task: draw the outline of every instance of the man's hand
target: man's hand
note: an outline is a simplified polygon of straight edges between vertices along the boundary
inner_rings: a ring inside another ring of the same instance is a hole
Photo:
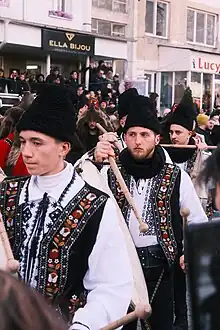
[[[183,273],[186,273],[186,266],[184,256],[183,254],[180,258],[180,265],[181,269],[185,272]]]
[[[112,144],[110,142],[106,141],[103,140],[103,141],[98,142],[96,147],[95,150],[94,157],[96,162],[101,163],[105,160],[108,159],[109,155],[111,157],[115,157],[115,152],[114,152]]]
[[[196,136],[194,139],[196,147],[200,150],[204,150],[207,149],[207,144],[203,142],[199,136]]]
[[[108,133],[104,133],[104,134],[99,136],[99,140],[102,141],[107,141],[111,143],[113,143],[118,142],[117,133],[113,132],[106,132]]]

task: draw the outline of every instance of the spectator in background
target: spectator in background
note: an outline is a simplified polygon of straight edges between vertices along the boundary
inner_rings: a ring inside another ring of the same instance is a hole
[[[197,122],[196,133],[203,137],[204,141],[207,145],[212,145],[211,139],[210,137],[210,133],[208,129],[209,117],[207,115],[203,114],[199,114],[197,117]]]
[[[92,90],[96,92],[99,90],[103,90],[106,84],[106,80],[104,75],[104,71],[103,70],[99,70],[97,73],[97,75],[94,81],[91,82],[90,86],[90,90]]]
[[[26,80],[25,73],[21,73],[19,77],[20,81],[20,92],[21,96],[25,91],[30,91],[30,87],[27,81]]]
[[[215,110],[211,113],[210,118],[210,120],[212,120],[215,126],[219,126],[220,124],[220,110],[216,109],[218,110]]]
[[[40,74],[36,76],[36,82],[39,83],[45,83],[45,78],[43,74]]]
[[[59,69],[60,68],[56,67],[52,70],[51,71],[50,75],[48,75],[46,79],[46,83],[59,83],[63,84],[64,83],[64,79],[60,73]]]
[[[113,88],[115,91],[117,97],[120,95],[119,90],[120,81],[119,80],[119,75],[117,74],[115,74],[113,78]]]
[[[19,120],[24,112],[24,110],[18,107],[12,107],[6,111],[4,118],[1,123],[0,132],[0,166],[3,170],[8,176],[24,176],[28,175],[27,170],[20,152],[20,147],[18,142],[16,138],[16,133],[15,128]]]
[[[68,327],[63,322],[59,320],[55,312],[52,308],[48,306],[44,298],[40,296],[40,294],[30,288],[22,282],[17,280],[14,276],[0,270],[0,308],[1,330],[6,330],[68,330]]]
[[[113,73],[110,69],[106,74],[106,79],[108,83],[109,81],[112,85],[113,81]]]
[[[32,103],[34,99],[34,97],[32,93],[28,91],[25,91],[20,103],[19,104],[18,106],[24,110],[26,111],[28,108]]]
[[[78,77],[78,73],[76,71],[72,71],[70,74],[70,78],[69,79],[66,83],[72,87],[76,92],[77,89],[79,84]]]
[[[4,76],[4,70],[2,69],[0,69],[0,93],[4,93],[6,88],[7,82]]]
[[[14,94],[20,94],[21,92],[20,80],[18,78],[18,74],[17,70],[12,70],[12,72],[9,77],[7,82],[8,92]]]
[[[156,93],[153,92],[149,94],[149,98],[153,104],[155,110],[155,114],[157,114],[157,102],[159,95]]]
[[[107,131],[108,129],[108,125],[107,123],[101,115],[99,111],[97,111],[93,108],[87,111],[84,116],[80,118],[77,124],[77,136],[78,134],[80,140],[83,144],[85,152],[86,151],[88,151],[94,148],[97,144],[99,140],[99,135],[101,135],[100,131],[97,129],[96,124],[97,123],[101,124]]]

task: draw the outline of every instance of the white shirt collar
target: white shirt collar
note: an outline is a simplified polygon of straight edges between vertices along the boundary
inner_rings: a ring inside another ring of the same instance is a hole
[[[72,164],[66,162],[66,166],[63,171],[60,172],[54,175],[46,176],[31,176],[30,181],[28,180],[25,184],[21,192],[20,198],[19,201],[19,205],[23,203],[25,200],[25,193],[28,182],[29,182],[28,189],[29,201],[39,200],[42,199],[45,192],[48,193],[49,196],[57,201],[65,188],[71,180],[73,176],[74,170]]]

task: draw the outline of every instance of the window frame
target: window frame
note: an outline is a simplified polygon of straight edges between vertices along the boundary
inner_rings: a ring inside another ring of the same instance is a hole
[[[92,22],[96,21],[96,29],[92,28],[91,31],[93,33],[99,35],[110,37],[116,37],[125,39],[126,37],[126,24],[116,23],[118,22],[107,21],[95,18],[92,18]],[[110,35],[106,34],[103,34],[99,32],[99,22],[102,21],[109,23],[110,25],[111,34]],[[125,30],[124,33],[124,35],[121,34],[121,36],[114,34],[113,28],[115,24],[116,25],[123,26]]]
[[[153,2],[153,33],[147,32],[146,29],[146,20],[145,23],[145,34],[152,37],[164,39],[168,39],[169,29],[169,20],[170,12],[169,14],[170,6],[170,2],[162,0],[147,0],[146,3],[146,14],[147,12],[147,2],[149,1]],[[162,3],[166,5],[167,9],[166,14],[166,21],[165,36],[161,36],[156,34],[157,32],[157,5],[158,3]]]
[[[112,1],[111,5],[111,9],[105,8],[104,6],[100,6],[99,3],[100,0],[97,0],[98,4],[99,5],[95,5],[93,2],[92,4],[94,7],[99,8],[106,10],[109,10],[113,12],[123,13],[125,14],[127,13],[128,1],[129,0],[110,0]],[[114,7],[116,3],[123,4],[125,4],[125,11],[120,11],[113,9],[116,7]]]
[[[10,0],[4,0],[0,1],[0,7],[9,7],[10,3]]]
[[[191,7],[187,7],[187,19],[188,17],[188,11],[193,11],[194,13],[193,37],[193,41],[188,40],[187,37],[187,33],[188,27],[187,25],[186,32],[186,39],[187,43],[191,44],[196,45],[204,46],[210,48],[216,48],[217,42],[217,29],[218,15],[210,12],[203,11],[199,9],[196,9]],[[196,41],[197,23],[197,13],[200,13],[205,15],[204,34],[204,43],[198,42]],[[208,15],[212,16],[215,18],[214,35],[214,44],[212,45],[207,44],[207,29]]]
[[[66,20],[71,20],[73,19],[72,10],[72,0],[54,0],[52,2],[52,8],[53,9],[49,10],[48,15],[49,17],[54,18]],[[69,7],[71,7],[71,12],[68,12],[67,9]],[[68,6],[67,1],[70,1],[70,6]],[[63,4],[65,8],[61,8],[63,7]],[[62,2],[64,1],[64,3]],[[63,10],[64,9],[66,10]]]
[[[126,26],[125,24],[115,23],[117,22],[112,22],[111,25],[111,36],[115,37],[124,38],[126,37]],[[120,26],[124,28],[124,33],[114,32],[114,26],[117,26],[115,25]]]

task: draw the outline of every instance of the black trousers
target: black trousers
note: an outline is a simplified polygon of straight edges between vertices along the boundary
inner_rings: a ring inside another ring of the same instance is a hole
[[[178,263],[176,263],[174,267],[174,307],[175,307],[174,311],[175,319],[175,323],[176,329],[181,330],[188,330],[187,308],[186,293],[186,276],[185,274]]]
[[[154,293],[160,277],[163,270],[163,276],[160,284],[151,305],[152,309],[152,314],[149,319],[149,323],[152,330],[173,330],[173,305],[174,307],[173,298],[173,269],[169,267],[167,260],[162,249],[159,245],[143,248],[137,248],[138,255],[140,259],[148,289],[149,297],[150,300]],[[123,328],[129,330],[136,330],[137,322],[134,322]]]

